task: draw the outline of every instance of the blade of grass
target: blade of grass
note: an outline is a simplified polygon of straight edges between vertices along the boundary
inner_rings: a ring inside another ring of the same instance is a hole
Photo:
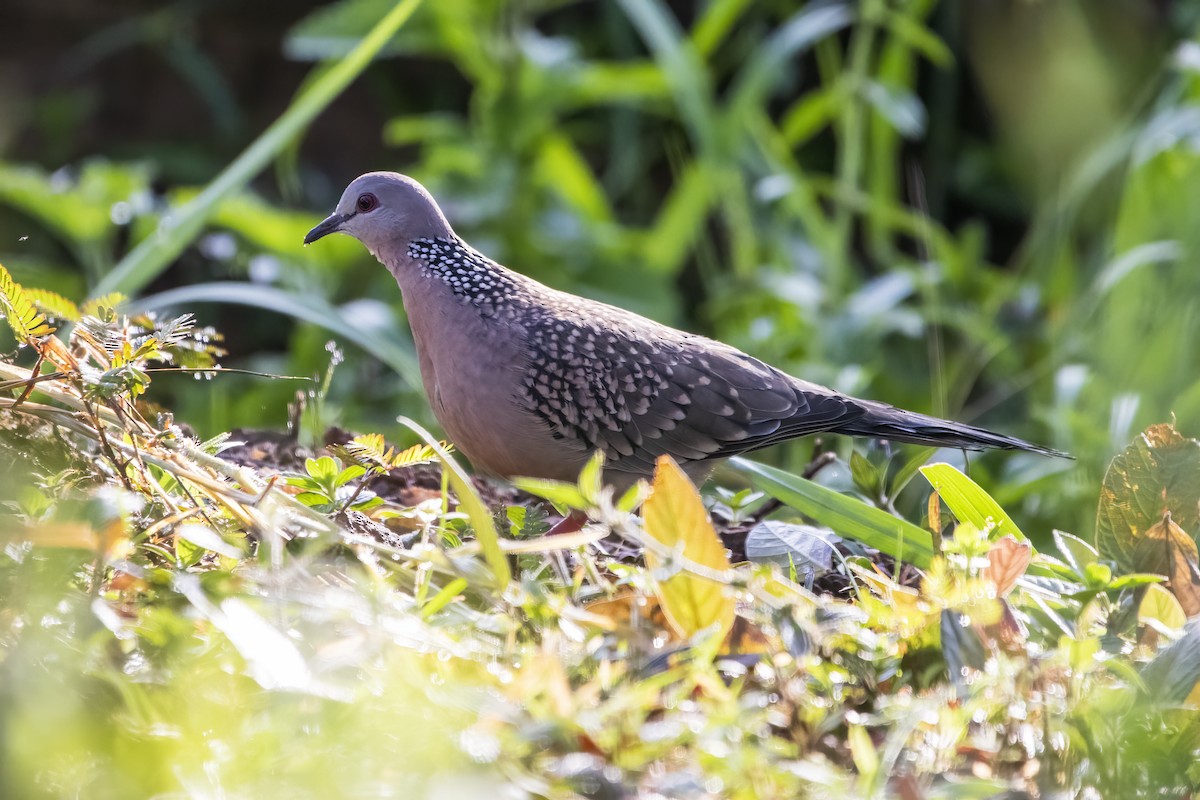
[[[648,47],[670,84],[682,119],[692,135],[696,150],[709,154],[715,144],[716,127],[709,73],[692,44],[683,34],[675,17],[666,5],[658,0],[619,0],[622,9]]]
[[[741,124],[754,109],[762,107],[772,86],[777,84],[787,62],[816,43],[850,24],[853,20],[853,12],[844,4],[837,3],[828,5],[809,5],[789,19],[785,24],[772,33],[753,54],[738,74],[727,113],[734,124]]]
[[[115,291],[132,296],[160,274],[200,232],[220,201],[243,187],[292,142],[367,66],[383,46],[387,44],[420,4],[422,0],[402,0],[391,9],[347,56],[331,67],[304,92],[245,150],[190,202],[165,214],[156,231],[140,243],[97,283],[90,296],[94,297]]]
[[[492,517],[483,501],[475,490],[467,474],[439,442],[423,427],[413,420],[401,415],[396,421],[416,432],[437,455],[456,494],[461,508],[468,516],[485,559],[492,572],[497,587],[501,592],[507,587],[512,577],[508,562],[500,543],[499,535]]]
[[[840,535],[857,540],[884,553],[926,569],[935,553],[930,534],[922,528],[861,501],[779,469],[741,458],[730,459],[730,465],[747,475],[754,486],[830,528]]]

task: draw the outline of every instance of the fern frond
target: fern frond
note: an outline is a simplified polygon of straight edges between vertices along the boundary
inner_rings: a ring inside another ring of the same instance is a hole
[[[77,305],[72,301],[54,292],[39,288],[25,288],[25,293],[42,312],[51,317],[74,323],[80,320],[81,314]]]
[[[49,325],[44,315],[39,312],[33,301],[22,287],[12,277],[6,268],[0,265],[0,308],[14,334],[20,341],[25,342],[53,333],[55,328]]]
[[[388,446],[381,434],[367,434],[354,437],[350,442],[335,449],[337,453],[349,461],[381,473],[400,468],[414,466],[436,460],[438,454],[426,444],[419,444],[399,452]],[[452,447],[443,441],[442,446],[448,450]]]
[[[438,458],[436,451],[428,445],[418,444],[393,455],[390,460],[392,469],[413,466],[434,461]],[[449,452],[453,447],[447,442],[442,441],[441,446]]]

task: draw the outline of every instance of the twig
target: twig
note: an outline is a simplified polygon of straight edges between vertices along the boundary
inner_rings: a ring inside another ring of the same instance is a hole
[[[103,426],[96,414],[91,404],[85,403],[86,410],[91,417],[102,448],[116,469],[117,474],[127,491],[134,491],[133,487],[125,474],[125,467],[117,457],[109,442]]]
[[[28,398],[32,391],[40,369],[45,360],[45,353],[39,349],[37,359],[31,371],[31,378],[26,384],[24,389],[15,402],[14,406],[18,406]]]

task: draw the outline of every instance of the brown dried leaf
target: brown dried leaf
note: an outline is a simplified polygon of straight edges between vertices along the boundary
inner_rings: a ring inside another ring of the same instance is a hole
[[[1138,570],[1164,575],[1168,578],[1167,586],[1175,596],[1188,617],[1200,614],[1200,556],[1196,543],[1173,519],[1171,513],[1166,511],[1160,522],[1148,529],[1140,540],[1133,556]]]
[[[609,619],[618,627],[637,630],[643,630],[649,625],[666,632],[676,638],[674,630],[664,614],[657,598],[633,592],[628,592],[611,598],[587,603],[584,608],[587,612]]]
[[[989,565],[984,575],[991,580],[996,588],[997,596],[1004,597],[1009,593],[1016,582],[1025,572],[1031,561],[1033,553],[1032,546],[1027,542],[1019,542],[1010,534],[994,542],[988,554]]]
[[[48,337],[33,344],[41,356],[50,362],[60,371],[71,373],[76,373],[80,370],[78,362],[63,343],[57,337]]]

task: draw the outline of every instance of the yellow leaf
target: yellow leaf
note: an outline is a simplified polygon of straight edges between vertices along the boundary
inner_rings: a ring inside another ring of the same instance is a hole
[[[867,729],[859,725],[851,725],[848,729],[847,740],[850,748],[852,760],[865,783],[872,784],[880,766],[880,756]]]
[[[1153,621],[1169,629],[1178,629],[1183,627],[1186,622],[1186,615],[1179,602],[1171,592],[1159,585],[1154,584],[1147,586],[1147,591],[1138,608],[1138,619],[1140,624]]]
[[[22,343],[53,333],[55,329],[47,323],[45,316],[40,312],[24,290],[4,267],[0,264],[0,313],[7,321],[15,337]]]
[[[0,535],[0,541],[28,541],[36,547],[59,549],[76,549],[102,552],[110,559],[120,558],[129,554],[131,546],[123,521],[116,519],[98,529],[84,521],[49,521],[30,526],[19,526]]]
[[[725,573],[731,569],[725,550],[710,521],[698,491],[670,456],[660,456],[657,462],[651,493],[644,505],[644,521],[647,534],[671,550],[698,565],[718,573]],[[735,604],[724,583],[680,569],[666,579],[657,582],[661,606],[672,626],[684,637],[689,637],[702,630],[715,627],[722,638],[732,626],[735,614]],[[647,549],[646,560],[652,570],[676,566]]]
[[[46,522],[34,526],[18,528],[6,532],[5,539],[16,541],[27,541],[39,547],[92,550],[96,550],[100,543],[100,538],[95,529],[88,523],[79,521],[67,521],[63,522]]]

